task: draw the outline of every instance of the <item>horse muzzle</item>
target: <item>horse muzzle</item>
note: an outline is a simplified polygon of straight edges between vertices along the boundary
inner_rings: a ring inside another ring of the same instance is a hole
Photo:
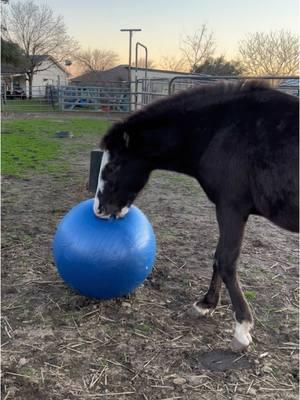
[[[96,217],[104,219],[108,219],[112,217],[112,216],[116,218],[117,219],[122,218],[128,213],[129,209],[127,206],[124,207],[120,209],[111,205],[105,206],[101,204],[98,196],[96,194],[94,201],[93,210]]]

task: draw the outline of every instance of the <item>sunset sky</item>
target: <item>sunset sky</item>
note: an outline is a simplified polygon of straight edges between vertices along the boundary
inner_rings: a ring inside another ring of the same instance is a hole
[[[284,29],[294,32],[298,32],[299,16],[298,0],[164,0],[80,0],[38,0],[39,3],[46,3],[58,14],[62,14],[70,34],[84,47],[107,49],[113,50],[119,54],[121,63],[128,63],[128,33],[121,33],[119,28],[141,28],[142,32],[135,34],[134,41],[140,41],[148,47],[150,57],[157,65],[163,56],[179,56],[180,41],[187,34],[191,34],[204,23],[214,32],[217,44],[217,54],[223,54],[229,58],[234,57],[237,52],[238,42],[248,33],[259,31],[266,31]]]

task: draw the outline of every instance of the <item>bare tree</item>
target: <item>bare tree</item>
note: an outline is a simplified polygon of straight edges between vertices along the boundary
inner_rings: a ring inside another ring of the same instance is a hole
[[[249,34],[246,38],[239,43],[239,53],[241,57],[241,63],[246,73],[252,75],[284,75],[299,74],[299,36],[288,31],[281,30],[279,31],[272,31],[268,33],[261,32],[257,32],[253,34]]]
[[[111,50],[91,49],[82,50],[77,53],[75,57],[78,63],[82,66],[85,71],[102,71],[106,70],[115,66],[118,60],[119,60],[119,56],[115,52]]]
[[[191,72],[194,72],[197,66],[204,62],[207,58],[212,57],[215,51],[215,41],[213,32],[209,31],[207,25],[203,24],[200,29],[199,29],[191,35],[186,35],[182,42],[182,45],[180,49],[182,52],[185,60]]]
[[[181,57],[182,58],[177,58],[173,56],[166,56],[161,59],[160,64],[163,69],[175,71],[186,71],[186,65],[185,60]]]
[[[55,63],[62,62],[66,57],[70,56],[76,47],[76,43],[67,33],[65,25],[62,16],[55,16],[53,10],[45,4],[37,4],[32,1],[25,2],[19,1],[11,4],[5,12],[3,16],[7,30],[4,32],[7,39],[18,44],[23,51],[27,62],[26,74],[29,85],[29,98],[32,98],[32,87],[33,77],[38,71],[42,71],[48,69]],[[47,57],[47,64],[43,63]]]

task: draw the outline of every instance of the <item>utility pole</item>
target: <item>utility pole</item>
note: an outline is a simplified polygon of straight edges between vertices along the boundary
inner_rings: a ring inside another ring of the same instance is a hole
[[[140,29],[120,29],[121,32],[129,32],[129,56],[128,73],[128,81],[131,82],[131,62],[132,44],[132,40],[133,32],[138,32],[142,30]]]

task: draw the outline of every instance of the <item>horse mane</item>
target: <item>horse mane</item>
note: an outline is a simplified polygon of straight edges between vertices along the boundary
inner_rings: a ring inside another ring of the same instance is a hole
[[[224,80],[216,83],[212,83],[200,85],[193,88],[181,91],[172,96],[174,99],[179,98],[187,98],[193,96],[202,96],[204,101],[204,95],[208,99],[213,97],[217,97],[226,98],[236,94],[248,92],[261,90],[270,89],[271,87],[270,83],[266,81],[257,79],[253,79],[249,80],[227,81]],[[168,100],[165,98],[156,102],[156,103]]]
[[[228,101],[237,96],[245,95],[250,92],[255,92],[268,90],[272,90],[270,85],[268,82],[260,80],[241,80],[237,81],[231,82],[222,81],[218,83],[201,85],[194,88],[181,91],[169,97],[169,96],[155,101],[142,109],[136,112],[124,120],[124,124],[129,127],[144,122],[145,119],[168,118],[168,116],[173,118],[187,111],[198,110],[209,105],[218,104]]]
[[[117,122],[110,128],[100,144],[101,148],[116,148],[120,143],[120,137],[125,132],[135,131],[140,127],[150,127],[154,125],[162,124],[167,121],[174,120],[179,116],[191,112],[199,112],[200,109],[214,104],[219,104],[230,100],[238,96],[252,92],[271,90],[269,83],[261,80],[238,80],[240,81],[228,82],[224,81],[213,84],[207,84],[190,89],[184,90],[173,95],[155,101],[134,113],[121,122]]]

